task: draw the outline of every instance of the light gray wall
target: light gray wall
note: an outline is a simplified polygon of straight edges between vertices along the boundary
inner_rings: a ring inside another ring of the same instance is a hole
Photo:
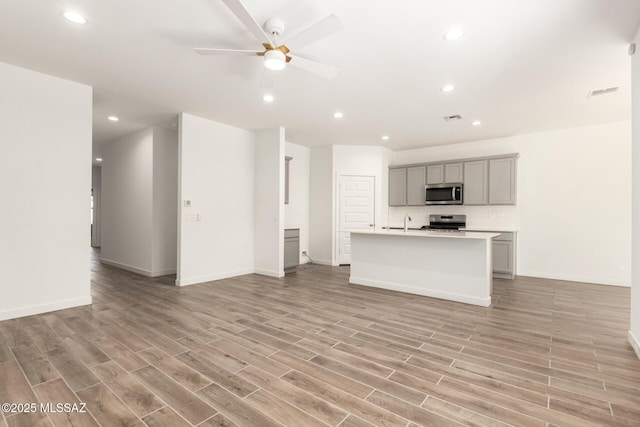
[[[178,202],[178,134],[177,130],[156,127],[153,131],[153,207],[152,211],[153,219],[152,242],[152,270],[155,275],[161,275],[175,273],[177,261],[177,224]]]
[[[91,247],[100,247],[101,223],[101,167],[97,166],[92,166],[92,178],[93,200],[93,224],[91,228]]]
[[[148,128],[104,145],[103,150],[102,175],[102,204],[101,261],[113,265],[146,275],[152,275],[152,232],[153,166],[153,128]]]
[[[310,196],[309,192],[310,186],[310,148],[292,143],[285,143],[285,154],[293,158],[290,162],[289,203],[285,205],[285,229],[292,228],[298,228],[300,231],[300,252],[309,251],[309,236]],[[308,262],[309,258],[300,254],[299,262],[302,264]]]
[[[118,140],[105,144],[103,148],[101,214],[101,258],[102,262],[152,277],[175,273],[177,261],[177,171],[178,163],[177,132],[161,128],[148,128]]]
[[[637,355],[640,357],[640,52],[636,52],[631,58],[632,68],[632,169],[632,245],[631,311],[629,341],[633,345]],[[640,49],[640,31],[636,36],[635,41]]]
[[[333,146],[311,147],[310,174],[310,255],[314,262],[332,265],[334,257],[334,243],[335,239],[333,225],[333,188],[334,184],[333,177]]]
[[[0,156],[0,267],[3,276],[0,282],[0,320],[24,316],[91,303],[89,267],[92,112],[92,88],[87,86],[6,64],[0,63]]]
[[[179,202],[180,206],[178,241],[178,275],[176,285],[186,285],[251,273],[254,271],[255,166],[255,133],[191,115],[183,113],[180,117],[179,136]],[[184,207],[184,200],[191,200],[192,207]],[[193,220],[199,213],[201,221]]]

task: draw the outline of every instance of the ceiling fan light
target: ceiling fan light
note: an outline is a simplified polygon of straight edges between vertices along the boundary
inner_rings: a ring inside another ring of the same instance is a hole
[[[274,70],[281,70],[285,68],[286,64],[286,58],[285,54],[278,50],[268,50],[264,55],[264,64],[267,69]]]

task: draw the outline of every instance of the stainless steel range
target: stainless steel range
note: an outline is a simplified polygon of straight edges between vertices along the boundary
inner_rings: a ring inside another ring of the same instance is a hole
[[[429,215],[429,224],[421,227],[422,230],[429,230],[440,231],[457,232],[461,228],[466,228],[466,215]]]

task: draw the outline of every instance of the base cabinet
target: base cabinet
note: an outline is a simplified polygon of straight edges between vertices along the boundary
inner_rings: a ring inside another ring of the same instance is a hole
[[[516,261],[515,254],[515,233],[511,232],[502,232],[500,235],[494,238],[492,243],[493,267],[493,276],[498,278],[515,279],[515,265]]]
[[[295,272],[296,268],[299,264],[299,260],[300,246],[299,242],[300,240],[300,234],[299,229],[284,229],[284,269],[285,273]]]

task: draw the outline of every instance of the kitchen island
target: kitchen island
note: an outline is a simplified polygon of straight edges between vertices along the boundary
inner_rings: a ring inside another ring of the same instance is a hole
[[[406,231],[400,230],[351,230],[351,258],[350,283],[387,289],[488,307],[491,303],[492,279],[492,238],[500,234],[481,232]]]

